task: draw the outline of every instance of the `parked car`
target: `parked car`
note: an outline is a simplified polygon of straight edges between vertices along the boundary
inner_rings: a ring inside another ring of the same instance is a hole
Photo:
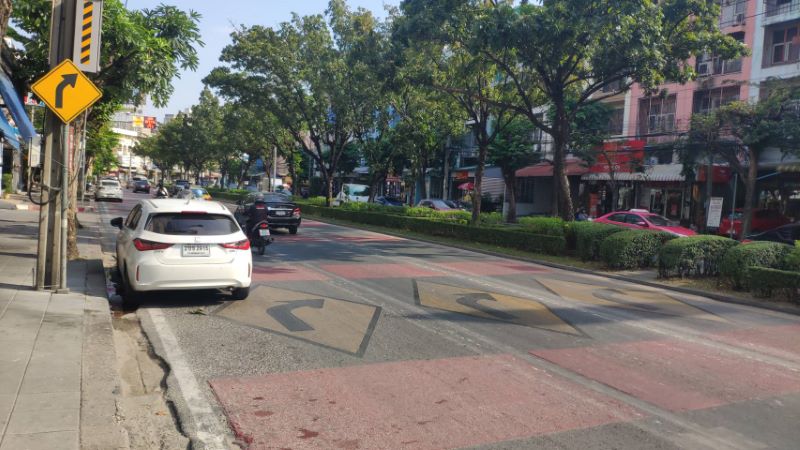
[[[179,190],[175,197],[184,199],[188,198],[204,200],[212,200],[211,196],[206,189],[201,187],[194,186],[187,188],[183,188]]]
[[[254,204],[263,202],[268,212],[269,229],[282,228],[287,228],[290,234],[296,234],[301,223],[301,211],[298,205],[292,202],[290,197],[284,194],[272,192],[257,192],[247,194],[245,199],[238,201],[235,213],[237,220],[244,223],[247,212]]]
[[[633,229],[660,231],[667,232],[677,236],[691,236],[697,233],[690,229],[672,224],[669,220],[660,215],[644,211],[634,210],[636,211],[620,211],[612,212],[595,219],[595,222],[605,223]]]
[[[777,242],[791,245],[795,245],[795,241],[800,240],[800,222],[795,222],[772,229],[764,232],[753,234],[747,237],[747,240],[756,241],[766,241]]]
[[[119,182],[112,179],[104,179],[100,181],[95,192],[95,201],[106,200],[112,200],[122,202],[123,200],[123,191]]]
[[[452,207],[447,201],[440,199],[422,199],[417,205],[417,207],[425,207],[433,209],[439,211],[447,211],[460,209]]]
[[[354,202],[367,202],[369,198],[369,194],[370,186],[362,184],[346,183],[342,185],[342,191],[347,197],[347,201]]]
[[[170,191],[170,195],[172,196],[176,196],[180,190],[187,188],[191,186],[191,183],[187,180],[176,180],[173,184]]]
[[[139,192],[144,192],[148,194],[150,193],[151,186],[148,180],[144,179],[146,180],[136,180],[134,183],[133,187],[133,191],[134,193]]]
[[[386,206],[397,206],[399,207],[405,204],[399,199],[394,198],[385,196],[380,196],[375,198],[375,203]]]
[[[790,219],[783,215],[778,210],[770,209],[754,209],[752,215],[751,224],[750,228],[752,233],[758,233],[770,230],[790,223]],[[730,236],[731,228],[731,223],[733,223],[733,236],[738,237],[742,231],[743,217],[743,209],[738,209],[729,216],[722,218],[718,234],[725,236]]]
[[[127,180],[126,187],[128,189],[134,189],[137,181],[147,180],[147,178],[143,176],[139,175],[136,175]]]
[[[230,289],[235,300],[248,297],[251,281],[252,259],[249,241],[229,210],[220,203],[194,200],[187,201],[174,199],[149,199],[139,201],[126,218],[118,217],[111,220],[111,224],[120,229],[116,244],[117,264],[125,290],[124,297],[128,303],[137,303],[143,292],[167,290]]]

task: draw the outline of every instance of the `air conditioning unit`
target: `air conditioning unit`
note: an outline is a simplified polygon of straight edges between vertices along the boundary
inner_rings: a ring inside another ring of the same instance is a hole
[[[711,75],[712,64],[711,60],[706,62],[702,62],[697,64],[697,68],[698,76],[706,76]]]
[[[745,22],[745,14],[743,13],[737,13],[735,17],[735,22],[734,20],[735,25],[743,25]]]

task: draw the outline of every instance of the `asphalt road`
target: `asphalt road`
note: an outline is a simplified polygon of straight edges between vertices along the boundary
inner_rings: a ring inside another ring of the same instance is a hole
[[[247,301],[231,302],[224,293],[155,294],[137,312],[158,354],[170,365],[169,393],[180,414],[182,425],[198,447],[224,448],[234,443],[247,448],[437,449],[442,448],[693,448],[799,448],[800,424],[800,317],[732,304],[456,249],[306,220],[295,237],[279,231],[265,256],[254,255],[254,288]],[[124,213],[142,196],[126,192],[126,202],[98,206],[104,221]],[[108,225],[104,245],[113,253],[113,229]]]

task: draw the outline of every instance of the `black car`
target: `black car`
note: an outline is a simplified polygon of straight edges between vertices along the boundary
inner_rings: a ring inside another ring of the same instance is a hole
[[[399,207],[404,205],[402,201],[398,199],[391,197],[384,196],[380,196],[375,198],[375,203],[385,206],[395,206]]]
[[[133,191],[134,193],[139,192],[144,192],[148,194],[150,193],[151,186],[148,180],[135,180],[133,186]]]
[[[800,222],[796,222],[785,225],[763,232],[748,236],[747,240],[758,241],[768,241],[788,244],[791,245],[795,245],[795,241],[800,240]]]
[[[271,229],[278,228],[287,228],[290,234],[296,234],[301,222],[301,214],[299,206],[291,201],[291,197],[284,194],[272,192],[255,192],[247,195],[244,200],[239,200],[235,215],[240,222],[244,222],[247,212],[253,204],[259,203],[263,203],[268,212],[268,221]]]

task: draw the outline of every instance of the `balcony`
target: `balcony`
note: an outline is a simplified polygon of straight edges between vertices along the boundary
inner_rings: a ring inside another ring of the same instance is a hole
[[[764,12],[763,25],[769,25],[795,19],[800,17],[800,0],[764,0]]]

